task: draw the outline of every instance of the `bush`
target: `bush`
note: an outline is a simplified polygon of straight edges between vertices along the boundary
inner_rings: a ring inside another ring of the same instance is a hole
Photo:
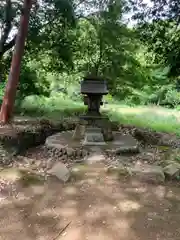
[[[132,106],[133,105],[156,105],[168,107],[172,108],[176,108],[180,103],[180,92],[178,92],[174,86],[170,84],[163,86],[157,85],[153,87],[153,89],[148,86],[144,86],[141,90],[133,89],[131,89],[131,93],[129,95],[125,100],[125,103]]]
[[[29,95],[44,95],[48,96],[49,95],[49,91],[48,86],[49,85],[44,76],[39,77],[35,68],[34,70],[32,67],[25,64],[23,64],[20,75],[19,84],[17,94],[17,98],[21,99],[20,100]]]
[[[59,119],[62,117],[72,116],[77,115],[84,112],[85,108],[82,103],[73,101],[72,100],[67,98],[65,99],[60,96],[45,97],[43,96],[32,95],[25,98],[21,103],[20,109],[16,109],[22,114],[33,115],[37,116],[36,115],[52,117]]]
[[[165,97],[165,98],[162,102],[163,105],[169,106],[175,108],[180,104],[180,92],[179,92],[175,89],[169,89],[166,94]]]

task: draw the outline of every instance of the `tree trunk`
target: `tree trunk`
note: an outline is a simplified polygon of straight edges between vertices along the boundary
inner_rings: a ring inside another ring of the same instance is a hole
[[[21,18],[20,20],[20,24],[18,32],[16,39],[16,42],[14,52],[12,59],[11,67],[8,80],[5,91],[5,93],[2,104],[0,114],[0,122],[4,124],[8,123],[11,119],[14,105],[17,88],[19,79],[21,62],[24,50],[25,42],[28,30],[28,28],[30,12],[32,5],[32,0],[24,0],[24,1]]]

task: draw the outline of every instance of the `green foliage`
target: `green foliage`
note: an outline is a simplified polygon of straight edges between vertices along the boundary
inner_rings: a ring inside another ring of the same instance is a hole
[[[19,96],[17,97],[21,99],[29,95],[35,94],[38,95],[48,95],[48,84],[44,76],[41,76],[41,78],[38,78],[38,74],[37,74],[36,70],[29,66],[25,64],[23,64],[23,66],[21,68],[20,78],[19,83],[17,95]]]
[[[84,75],[88,73],[104,76],[107,80],[110,93],[105,97],[105,101],[116,104],[125,103],[132,106],[140,104],[145,105],[151,104],[175,108],[179,106],[179,93],[176,89],[176,76],[180,76],[180,38],[179,25],[176,18],[173,14],[172,4],[168,3],[168,14],[163,18],[164,9],[159,9],[160,16],[157,11],[153,13],[154,5],[148,13],[148,7],[141,11],[142,4],[136,5],[124,0],[109,0],[105,1],[91,0],[86,1],[42,0],[43,4],[37,4],[33,5],[30,21],[29,32],[23,64],[21,70],[20,82],[17,96],[17,100],[21,100],[29,95],[44,95],[43,101],[36,98],[38,106],[34,106],[34,101],[28,101],[28,105],[23,101],[27,109],[40,109],[39,112],[46,110],[46,104],[56,112],[61,105],[58,99],[82,102],[82,97],[80,93],[80,82]],[[12,13],[11,25],[7,35],[9,36],[13,27],[17,29],[22,1],[18,0],[12,2],[12,7],[7,8]],[[131,6],[137,14],[139,26],[132,29],[123,21],[124,14],[128,13]],[[11,57],[11,53],[6,51],[3,56],[0,66],[0,72],[3,79],[7,79]],[[3,15],[3,11],[0,11],[0,26],[3,22],[5,27],[7,22]],[[158,2],[154,1],[157,7],[161,7],[162,1]],[[1,5],[4,10],[6,6],[6,2],[2,1]],[[8,44],[9,39],[7,38],[3,46]],[[144,13],[151,21],[147,22]],[[48,95],[51,100],[48,100]]]
[[[75,31],[73,31],[72,36],[75,40],[73,44],[74,54],[74,71],[83,73],[82,75],[89,73],[97,75],[103,75],[108,81],[108,86],[110,91],[114,96],[117,95],[121,98],[124,98],[128,91],[127,90],[128,87],[142,87],[147,78],[144,78],[144,70],[136,56],[136,52],[139,47],[139,43],[136,37],[135,32],[127,28],[127,27],[121,20],[124,9],[122,2],[116,1],[109,1],[105,7],[101,6],[100,10],[95,13],[90,15],[84,19],[80,19],[78,23]]]
[[[160,107],[155,106],[147,107],[137,106],[139,107],[128,107],[130,106],[120,104],[117,102],[114,104],[109,104],[102,109],[102,113],[107,114],[112,121],[118,122],[121,124],[126,124],[153,129],[153,130],[167,132],[172,132],[178,134],[180,134],[179,112],[176,110],[171,110]],[[25,98],[19,110],[22,114],[33,116],[44,117],[49,119],[58,120],[65,117],[74,117],[84,113],[85,108],[82,103],[83,102],[73,101],[67,98],[65,99],[60,96],[56,96],[48,98],[40,96],[30,96]]]
[[[151,0],[150,2],[146,1],[135,1],[131,0],[130,2],[133,8],[134,14],[134,18],[140,21],[154,20],[165,19],[170,19],[176,21],[178,24],[179,22],[179,13],[180,9],[179,0],[170,0],[166,1],[162,0]],[[147,4],[150,3],[152,4]]]
[[[66,98],[67,99],[62,98],[62,96],[60,96],[56,95],[49,98],[41,96],[34,95],[26,97],[22,102],[20,107],[16,109],[16,112],[20,112],[22,114],[40,116],[46,116],[50,118],[53,118],[58,119],[70,116],[74,116],[79,115],[79,114],[84,112],[85,108],[81,102],[76,102]]]
[[[169,72],[171,76],[179,76],[180,74],[179,70],[180,68],[180,59],[179,61],[180,55],[180,29],[176,22],[175,21],[167,20],[160,20],[156,21],[153,21],[150,25],[149,23],[143,24],[139,28],[138,30],[140,34],[140,36],[142,40],[147,46],[149,50],[154,52],[155,54],[155,62],[158,63],[165,64],[170,67],[170,72]]]
[[[122,124],[126,124],[139,127],[148,128],[157,131],[174,133],[178,135],[179,137],[180,133],[180,132],[179,113],[177,110],[170,110],[165,108],[154,106],[144,107],[140,106],[134,107],[130,107],[126,105],[120,105],[115,104],[117,105],[111,105],[106,109],[106,113],[109,115],[110,119],[116,122],[120,122]]]
[[[174,76],[176,77],[180,75],[180,41],[180,23],[179,18],[180,6],[178,0],[172,0],[166,1],[152,0],[151,3],[153,4],[145,4],[141,1],[131,1],[134,12],[134,18],[138,21],[139,25],[138,31],[140,36],[143,43],[147,45],[149,51],[153,51],[155,54],[155,62],[161,63],[170,66],[170,76]]]
[[[66,67],[67,69],[67,64],[72,64],[71,42],[68,36],[68,32],[71,27],[75,26],[75,16],[73,8],[71,1],[59,0],[44,0],[39,3],[37,1],[33,1],[33,5],[30,18],[29,27],[28,41],[26,45],[26,54],[30,59],[35,58],[39,59],[39,54],[48,54],[51,67],[51,71],[54,68],[59,71]],[[21,14],[21,10],[23,5],[23,1],[21,0],[10,1],[2,0],[0,4],[0,26],[1,30],[0,39],[0,61],[4,58],[4,54],[6,54],[15,44],[15,39],[17,31],[19,25],[19,21]],[[1,66],[0,67],[0,73],[2,73]]]
[[[73,67],[72,56],[72,51],[71,47],[72,41],[69,37],[69,31],[74,27],[76,22],[73,7],[71,1],[61,0],[43,0],[42,4],[40,5],[32,11],[30,21],[29,34],[27,47],[27,51],[29,54],[30,59],[34,58],[39,61],[45,57],[47,61],[44,67],[49,71],[57,71],[59,72]]]
[[[169,84],[169,85],[164,86],[158,85],[157,84],[153,90],[148,86],[144,86],[144,88],[140,90],[132,89],[131,88],[131,92],[130,96],[125,99],[125,102],[130,105],[157,105],[164,106],[168,108],[177,108],[180,103],[180,94],[174,87],[174,86]]]
[[[2,100],[4,95],[5,85],[6,87],[6,82],[2,82],[4,83],[1,83],[0,88],[0,106],[2,104]]]

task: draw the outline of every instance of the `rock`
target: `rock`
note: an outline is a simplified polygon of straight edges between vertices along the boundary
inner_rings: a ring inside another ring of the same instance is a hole
[[[117,147],[114,149],[108,149],[107,148],[106,153],[111,156],[112,155],[121,155],[125,154],[123,155],[130,154],[136,154],[140,153],[140,149],[139,149],[138,145],[134,145],[136,146],[121,146]]]
[[[47,160],[47,164],[46,168],[49,169],[51,169],[53,164],[53,160],[51,158]]]
[[[61,151],[62,155],[65,155],[67,152],[65,147],[64,147],[60,149],[62,150]]]
[[[83,138],[85,131],[85,125],[79,124],[77,124],[72,138],[75,140],[79,140]]]
[[[74,149],[70,148],[67,148],[67,156],[69,157],[73,156],[75,152]]]
[[[106,127],[104,127],[102,131],[103,132],[104,140],[107,141],[112,141],[114,137],[113,136],[112,129],[108,126]]]
[[[173,177],[179,176],[180,172],[180,164],[175,162],[172,163],[163,168],[164,173],[168,176],[172,178]]]
[[[78,158],[74,161],[77,163],[81,163],[84,162],[84,159],[82,158]]]
[[[150,131],[143,129],[135,129],[134,132],[134,134],[133,134],[135,138],[139,141],[146,142],[144,143],[149,143],[154,145],[159,144],[160,140],[162,136],[160,133],[155,133],[157,132]]]
[[[35,163],[34,159],[31,159],[27,157],[23,157],[24,164],[25,163],[31,165]]]
[[[31,168],[33,170],[37,170],[37,166],[36,165],[32,165]]]
[[[54,165],[51,169],[46,172],[49,174],[55,176],[60,180],[64,181],[62,182],[67,182],[69,180],[70,176],[70,172],[66,166],[65,164],[59,162],[55,164]]]
[[[81,152],[81,150],[77,150],[76,152],[76,156],[77,158],[81,158],[82,157]]]
[[[119,168],[117,167],[119,166],[109,166],[106,171],[106,172],[111,174],[112,173],[117,173]]]
[[[42,163],[42,161],[40,160],[36,160],[35,165],[36,163],[36,168],[40,168]]]
[[[41,165],[42,170],[43,169],[47,168],[47,161],[43,161]]]
[[[140,152],[138,145],[134,146],[125,146],[119,147],[115,149],[115,154],[129,154],[127,153],[132,154],[136,154]]]
[[[156,166],[145,164],[141,165],[136,165],[132,167],[128,167],[128,170],[131,175],[132,176],[136,177],[141,180],[144,181],[152,183],[163,183],[165,180],[165,176],[163,170],[160,166]]]
[[[103,161],[106,160],[105,156],[103,154],[97,153],[93,153],[91,154],[84,159],[86,162],[90,164]]]
[[[106,152],[105,153],[106,155],[111,157],[111,156],[115,155],[115,150],[113,149],[108,149],[104,151]]]
[[[88,154],[88,152],[84,150],[82,150],[82,157],[86,157]]]

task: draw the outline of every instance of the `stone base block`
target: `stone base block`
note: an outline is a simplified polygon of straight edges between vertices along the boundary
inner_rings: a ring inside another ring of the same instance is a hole
[[[100,141],[103,139],[101,134],[100,133],[100,132],[96,133],[99,141],[95,142],[93,137],[96,135],[92,136],[91,137],[89,133],[88,132],[85,139],[78,140],[73,138],[74,131],[65,131],[67,132],[62,132],[55,134],[51,136],[46,139],[46,145],[49,147],[60,149],[65,148],[70,148],[74,149],[83,148],[87,150],[89,150],[93,147],[97,146],[103,150],[101,151],[108,151],[116,154],[120,154],[126,152],[133,153],[138,152],[139,148],[138,147],[138,142],[130,135],[123,135],[119,132],[113,132],[114,139],[115,140],[106,142],[104,141]]]

